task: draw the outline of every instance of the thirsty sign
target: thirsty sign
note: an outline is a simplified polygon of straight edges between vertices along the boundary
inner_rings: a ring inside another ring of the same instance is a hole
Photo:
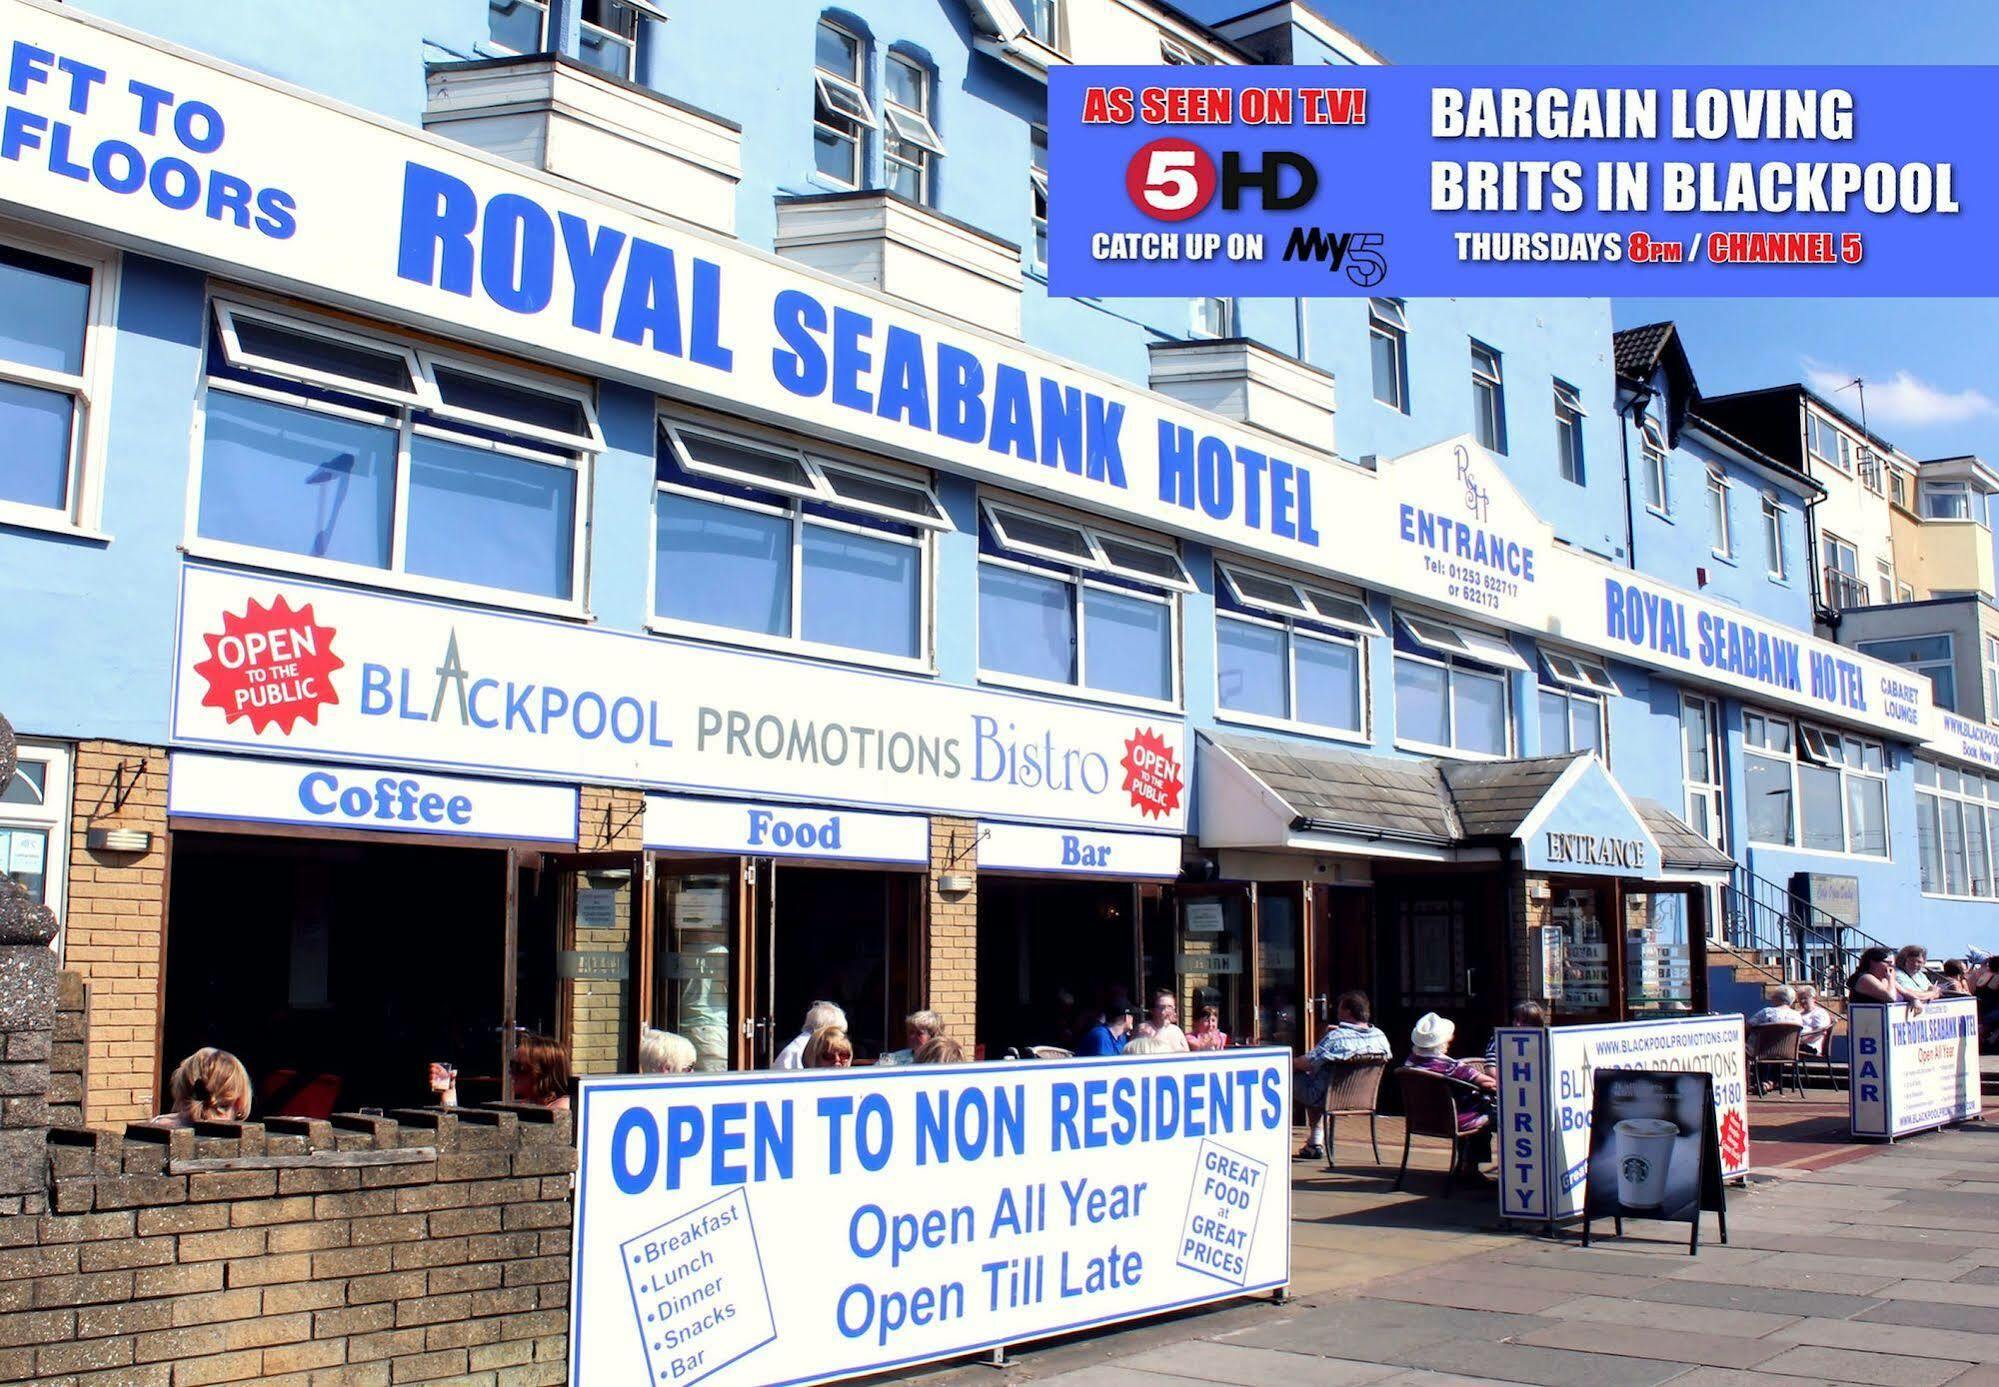
[[[1498,1033],[1500,1212],[1506,1218],[1559,1221],[1581,1214],[1589,1167],[1594,1075],[1598,1069],[1703,1073],[1713,1076],[1712,1097],[1723,1178],[1745,1175],[1749,1167],[1743,1019],[1740,1015],[1706,1015],[1600,1025],[1501,1029]]]
[[[1181,1056],[724,1075],[590,1078],[582,1082],[571,1318],[572,1384],[801,1384],[861,1375],[1279,1287],[1289,1281],[1289,1054],[1248,1049]]]
[[[1970,997],[1936,999],[1915,1012],[1907,1003],[1852,1003],[1849,1008],[1852,1079],[1850,1086],[1850,1124],[1853,1135],[1889,1138],[1975,1118],[1982,1113],[1976,1000]]]

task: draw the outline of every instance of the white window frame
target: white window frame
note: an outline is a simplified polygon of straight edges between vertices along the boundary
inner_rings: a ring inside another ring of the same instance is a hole
[[[655,504],[652,525],[654,538],[647,585],[647,629],[659,634],[694,638],[708,642],[806,656],[839,663],[920,674],[934,674],[934,621],[936,550],[933,530],[919,527],[913,536],[806,513],[807,496],[759,488],[782,498],[777,502],[765,502],[656,479],[654,490],[738,510],[789,520],[790,533],[787,636],[662,616],[657,613],[658,581],[658,510]],[[803,638],[804,540],[807,525],[914,547],[918,553],[918,652],[913,658]],[[854,510],[846,501],[836,503]]]
[[[1823,529],[1820,538],[1820,573],[1827,605],[1836,609],[1844,609],[1852,605],[1866,605],[1867,586],[1858,574],[1859,556],[1857,545]],[[1836,591],[1832,577],[1833,573],[1848,581],[1852,592],[1845,594]],[[1858,604],[1842,603],[1842,596],[1857,595],[1860,600]],[[1842,567],[1840,560],[1851,559],[1851,567]]]
[[[804,500],[812,500],[933,532],[954,528],[929,479],[917,475],[810,453],[795,445],[750,432],[707,425],[661,415],[657,427],[683,470],[707,479]],[[696,456],[687,443],[689,437],[715,441],[740,450],[762,454],[796,464],[807,479],[803,485],[733,470]],[[842,473],[914,491],[925,508],[920,511],[904,511],[840,494],[830,477]]]
[[[1063,0],[1016,0],[1017,8],[1027,36],[1034,41],[1059,52],[1063,50]],[[1037,15],[1045,16],[1045,23],[1037,27],[1035,21]]]
[[[1408,328],[1405,304],[1399,299],[1369,298],[1368,303],[1368,321],[1371,347],[1373,339],[1381,339],[1389,344],[1394,379],[1393,386],[1396,398],[1392,401],[1383,399],[1380,393],[1380,382],[1373,378],[1373,353],[1370,349],[1371,394],[1376,402],[1405,415],[1409,412],[1409,393]]]
[[[1474,414],[1474,437],[1491,452],[1503,455],[1507,452],[1505,417],[1505,403],[1502,356],[1498,351],[1472,338],[1470,348]],[[1484,420],[1483,402],[1488,399],[1491,404],[1492,441],[1488,442],[1478,436]]]
[[[1709,841],[1718,849],[1725,851],[1729,832],[1726,816],[1727,793],[1721,757],[1723,742],[1720,725],[1720,703],[1711,697],[1682,691],[1680,703],[1679,732],[1685,805],[1690,826],[1699,817],[1692,812],[1693,803],[1704,802],[1707,811],[1704,817],[1711,826]],[[1707,779],[1695,779],[1687,744],[1688,708],[1700,707],[1706,728],[1706,744],[1704,748],[1708,769]]]
[[[1788,560],[1783,531],[1785,509],[1776,494],[1765,492],[1760,501],[1766,541],[1766,574],[1772,580],[1782,582],[1788,578]]]
[[[1214,717],[1218,721],[1305,734],[1318,738],[1363,744],[1371,742],[1370,656],[1368,642],[1349,627],[1318,630],[1287,617],[1277,617],[1217,608]],[[1228,708],[1222,702],[1220,658],[1220,624],[1225,621],[1283,631],[1286,636],[1285,654],[1286,672],[1285,700],[1295,716],[1282,717]],[[1297,651],[1300,640],[1351,648],[1356,654],[1360,727],[1349,729],[1297,717],[1298,662]]]
[[[1933,700],[1941,707],[1946,706],[1936,699],[1931,671],[1938,669],[1948,670],[1951,676],[1956,703],[1962,704],[1962,689],[1957,680],[1956,646],[1955,634],[1949,631],[1929,631],[1891,638],[1855,642],[1855,650],[1920,675],[1931,682]],[[1945,643],[1945,655],[1939,659],[1912,661],[1896,659],[1884,650],[1912,641],[1934,640],[1941,638]],[[1962,708],[1953,708],[1949,711],[1963,712]]]
[[[1515,723],[1513,680],[1506,670],[1495,670],[1480,663],[1451,656],[1433,657],[1396,650],[1391,657],[1396,664],[1406,662],[1441,668],[1446,672],[1444,703],[1449,738],[1454,744],[1456,736],[1454,685],[1459,676],[1497,681],[1502,689],[1506,744],[1501,751],[1491,752],[1435,744],[1404,736],[1401,730],[1399,700],[1396,709],[1397,719],[1395,745],[1399,748],[1455,759],[1489,761],[1507,759],[1514,755],[1517,742]]]
[[[1918,826],[1917,875],[1920,893],[1927,898],[1972,901],[1999,900],[1999,779],[1983,772],[1916,758],[1915,790]],[[1935,889],[1922,883],[1921,824],[1925,807],[1932,807],[1937,816],[1937,850],[1940,878]],[[1946,813],[1958,815],[1960,846],[1964,856],[1966,892],[1949,891],[1950,863],[1943,830]],[[1975,878],[1972,872],[1968,816],[1979,814],[1985,849],[1984,875]],[[1958,788],[1949,788],[1940,782],[1943,775],[1955,776]],[[1979,786],[1976,793],[1968,787],[1967,780]]]
[[[1542,682],[1557,684],[1575,692],[1601,697],[1619,695],[1621,689],[1605,664],[1596,657],[1545,648],[1539,651],[1543,667]]]
[[[1844,431],[1827,416],[1817,411],[1807,409],[1806,444],[1809,455],[1847,475],[1852,475],[1852,441]],[[1818,450],[1824,435],[1830,433],[1834,455],[1830,456]]]
[[[1160,40],[1162,64],[1169,65],[1194,66],[1215,64],[1215,60],[1199,50],[1170,36],[1162,34]]]
[[[1886,746],[1878,740],[1756,708],[1744,709],[1744,754],[1790,765],[1790,843],[1769,842],[1752,838],[1751,844],[1802,854],[1879,861],[1892,861],[1894,841]],[[1803,842],[1803,791],[1798,766],[1809,765],[1837,772],[1842,847],[1838,850],[1806,847]],[[1861,778],[1881,784],[1884,852],[1876,854],[1855,849],[1849,794],[1849,778]],[[1749,741],[1749,721],[1757,717],[1769,724],[1781,724],[1789,728],[1788,754]],[[1830,750],[1836,744],[1843,750],[1849,744],[1856,748],[1863,764],[1857,765]],[[1870,747],[1881,770],[1865,769],[1866,752]]]
[[[1964,480],[1919,481],[1918,489],[1919,513],[1924,522],[1955,523],[1976,523],[1976,517],[1970,484]],[[1961,499],[1964,513],[1956,515],[1942,515],[1933,513],[1930,507],[1931,497],[1948,495]]]
[[[1237,335],[1238,304],[1232,296],[1199,296],[1189,299],[1189,318],[1188,335],[1190,340],[1223,340]],[[1212,306],[1212,321],[1208,316],[1208,310],[1203,306]]]
[[[1896,597],[1895,573],[1892,562],[1886,557],[1877,556],[1876,565],[1877,591],[1881,605],[1892,605]]]
[[[345,380],[327,386],[371,403],[366,409],[316,399],[289,390],[212,377],[204,366],[197,393],[183,521],[183,551],[193,556],[552,615],[578,617],[587,613],[588,544],[596,456],[605,446],[592,391],[580,384],[404,342],[387,333],[377,337],[336,321],[292,309],[275,310],[251,299],[214,299],[206,306],[206,324],[230,365],[267,374],[264,366],[230,356],[231,340],[218,329],[224,314],[266,318],[303,331],[349,341],[383,352],[411,349],[416,358],[420,400],[411,401],[398,391]],[[200,508],[209,397],[216,392],[388,429],[396,434],[396,470],[388,566],[381,568],[201,536]],[[406,571],[412,439],[421,435],[576,472],[571,536],[570,596],[565,599],[432,577]],[[585,432],[575,436],[446,404],[436,396],[435,368],[440,364],[451,371],[478,376],[579,403]],[[531,441],[516,445],[414,420],[417,409],[441,418],[502,430]],[[287,367],[292,380],[321,373]],[[204,333],[204,358],[212,340]]]
[[[1670,518],[1671,508],[1669,453],[1662,429],[1656,420],[1647,415],[1640,423],[1641,443],[1641,465],[1645,470],[1644,474],[1648,493],[1645,497],[1646,509],[1663,518]],[[1657,499],[1653,499],[1650,491],[1656,491]]]
[[[0,243],[18,251],[64,262],[91,275],[86,311],[82,368],[77,376],[0,359],[0,380],[66,394],[73,402],[64,507],[54,508],[0,500],[0,525],[53,532],[99,541],[109,539],[101,530],[106,465],[108,412],[105,406],[113,376],[116,313],[121,281],[121,259],[115,252],[0,222]]]
[[[1048,231],[1048,206],[1047,131],[1045,126],[1033,125],[1030,129],[1030,154],[1029,171],[1030,193],[1030,240],[1025,252],[1030,269],[1044,273],[1047,267],[1046,250]],[[1041,158],[1036,162],[1037,149]]]
[[[821,16],[814,25],[815,48],[813,130],[822,130],[851,145],[851,180],[820,169],[814,160],[813,177],[844,188],[858,189],[866,185],[868,173],[867,133],[879,127],[879,120],[865,90],[869,47],[866,37],[829,16]],[[855,46],[855,67],[853,73],[840,73],[818,65],[816,55],[818,30],[827,28],[848,38]],[[852,126],[846,129],[820,118],[821,107]],[[836,97],[846,97],[852,108],[843,109]]]
[[[1982,661],[1986,699],[1984,711],[1985,720],[1989,722],[1999,721],[1999,635],[1981,633]]]
[[[1552,378],[1552,386],[1557,448],[1558,469],[1563,479],[1578,485],[1586,485],[1587,467],[1584,443],[1583,420],[1588,416],[1578,389],[1559,378]],[[1565,433],[1572,441],[1572,449],[1565,450],[1561,442]]]
[[[1730,506],[1731,481],[1719,468],[1708,466],[1706,483],[1710,552],[1715,557],[1732,561],[1734,557],[1732,521]]]
[[[1578,704],[1592,709],[1597,729],[1597,744],[1593,751],[1608,765],[1610,758],[1609,728],[1607,700],[1600,694],[1579,691],[1572,686],[1544,679],[1536,684],[1535,716],[1538,728],[1541,710],[1540,703],[1543,698],[1560,699],[1564,706],[1564,713],[1572,728],[1573,710]],[[1539,749],[1542,756],[1580,754],[1573,748],[1558,750],[1544,745]]]
[[[540,16],[538,45],[535,49],[526,51],[536,53],[548,52],[550,46],[548,38],[549,6],[546,0],[513,0],[516,5],[525,5]],[[523,51],[508,46],[491,37],[489,22],[488,35],[482,42],[482,46],[498,53],[519,53]],[[489,14],[498,7],[493,0],[488,0],[487,9]]]
[[[74,758],[73,748],[67,744],[22,738],[19,743],[20,760],[42,762],[46,767],[42,806],[30,806],[0,802],[0,828],[46,832],[43,901],[58,921],[58,935],[52,946],[60,958],[66,934],[66,893],[69,858]],[[5,862],[0,860],[0,874],[4,874]]]
[[[628,35],[608,27],[581,18],[579,4],[579,60],[584,36],[595,35],[599,45],[614,47],[623,53],[623,71],[611,74],[627,81],[635,81],[637,47],[646,19],[666,20],[667,14],[648,0],[604,0],[608,4],[627,10],[632,16],[632,32]],[[601,73],[604,69],[585,63]]]
[[[885,79],[882,100],[883,131],[888,138],[884,142],[884,159],[887,164],[916,170],[918,188],[917,201],[929,205],[934,199],[936,162],[946,155],[946,148],[931,119],[937,92],[936,73],[909,54],[891,50],[885,57],[885,65],[898,65],[915,76],[922,108],[911,108],[891,99]],[[895,147],[897,143],[914,148],[917,157],[896,154]]]
[[[1217,558],[1215,567],[1231,598],[1242,607],[1286,620],[1299,619],[1334,627],[1365,637],[1384,634],[1360,593],[1340,590],[1328,585],[1303,582],[1230,559]],[[1285,590],[1283,594],[1256,594],[1247,589],[1251,582],[1271,585]]]
[[[981,496],[980,508],[1002,548],[1059,566],[1114,575],[1131,581],[1179,592],[1195,591],[1195,583],[1177,550],[1162,541],[1138,537],[1005,498]],[[1081,539],[1087,552],[1081,556],[1025,539],[1009,531],[1008,522],[1013,518],[1074,531]],[[1105,545],[1132,547],[1169,561],[1173,572],[1166,576],[1116,561]]]
[[[1531,673],[1531,667],[1504,636],[1422,613],[1397,610],[1394,615],[1401,629],[1412,642],[1438,659],[1465,659],[1477,664],[1517,673]]]

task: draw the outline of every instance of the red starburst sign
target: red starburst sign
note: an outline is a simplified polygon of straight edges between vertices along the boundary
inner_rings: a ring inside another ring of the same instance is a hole
[[[201,704],[220,709],[229,723],[247,717],[255,734],[274,724],[287,736],[299,720],[316,725],[320,707],[339,703],[330,676],[345,663],[332,652],[333,628],[317,624],[311,603],[295,611],[281,595],[267,607],[252,599],[243,615],[223,612],[221,633],[203,634],[209,656],[192,667],[209,685]]]
[[[1723,1114],[1718,1130],[1718,1144],[1724,1172],[1731,1174],[1747,1167],[1749,1138],[1747,1126],[1739,1111],[1729,1110]]]
[[[1184,781],[1179,762],[1159,733],[1149,728],[1136,731],[1124,742],[1125,754],[1120,764],[1125,773],[1124,789],[1130,796],[1131,805],[1148,817],[1165,818],[1180,807]]]

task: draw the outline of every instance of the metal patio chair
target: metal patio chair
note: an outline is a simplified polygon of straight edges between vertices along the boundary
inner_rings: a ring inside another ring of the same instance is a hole
[[[1799,1046],[1803,1027],[1794,1023],[1769,1023],[1748,1027],[1746,1034],[1747,1056],[1756,1087],[1760,1092],[1764,1068],[1775,1066],[1777,1091],[1781,1093],[1785,1076],[1789,1075],[1791,1084],[1798,1097],[1803,1097],[1802,1065]]]

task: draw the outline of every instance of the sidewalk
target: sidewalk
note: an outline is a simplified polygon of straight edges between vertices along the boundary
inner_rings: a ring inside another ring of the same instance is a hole
[[[1384,1178],[1365,1146],[1341,1142],[1342,1173],[1295,1164],[1294,1287],[1289,1303],[1249,1302],[1023,1353],[1003,1374],[981,1366],[932,1375],[950,1387],[1023,1381],[1074,1387],[1181,1387],[1194,1383],[1276,1387],[1450,1387],[1454,1384],[1526,1383],[1581,1387],[1868,1384],[1872,1387],[1999,1387],[1999,1125],[1914,1136],[1891,1148],[1845,1143],[1843,1100],[1814,1098],[1756,1104],[1758,1176],[1729,1196],[1729,1246],[1722,1247],[1708,1218],[1698,1258],[1687,1256],[1685,1225],[1630,1225],[1631,1238],[1602,1238],[1593,1249],[1500,1229],[1489,1191],[1443,1200],[1437,1153],[1418,1144],[1405,1195],[1389,1192],[1402,1134],[1383,1121]]]

